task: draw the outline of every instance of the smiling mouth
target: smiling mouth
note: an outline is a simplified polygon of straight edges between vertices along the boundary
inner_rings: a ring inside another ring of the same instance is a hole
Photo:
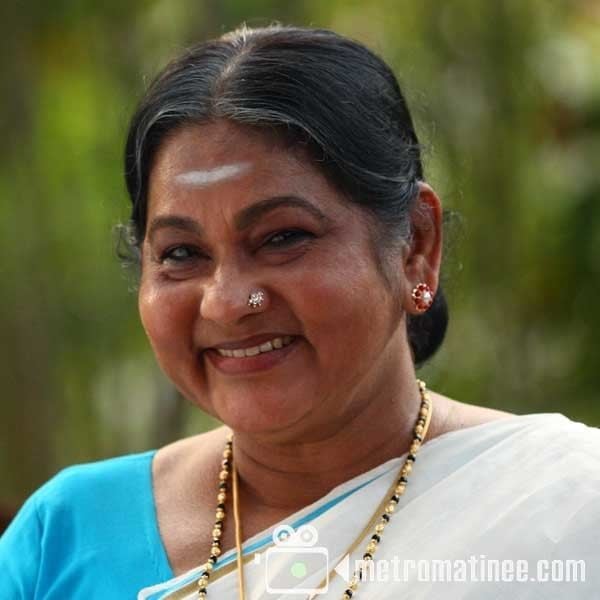
[[[287,361],[289,356],[294,353],[300,346],[301,336],[292,336],[286,335],[274,337],[254,346],[250,346],[242,348],[226,348],[212,347],[205,350],[204,354],[209,362],[220,372],[227,375],[240,376],[263,372]]]
[[[240,358],[256,356],[256,355],[271,352],[291,344],[295,337],[287,335],[282,337],[276,337],[261,344],[252,347],[233,349],[227,349],[215,348],[213,349],[222,356]]]

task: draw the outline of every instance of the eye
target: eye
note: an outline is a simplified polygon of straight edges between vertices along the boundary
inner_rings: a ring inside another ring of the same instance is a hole
[[[160,256],[160,262],[165,263],[169,262],[174,263],[183,263],[190,260],[193,256],[198,256],[199,254],[196,250],[188,246],[181,245],[172,247],[164,251]]]
[[[301,240],[314,237],[313,234],[306,231],[297,229],[298,230],[285,230],[278,232],[273,235],[266,241],[265,245],[268,246],[277,248],[281,247],[285,247]]]

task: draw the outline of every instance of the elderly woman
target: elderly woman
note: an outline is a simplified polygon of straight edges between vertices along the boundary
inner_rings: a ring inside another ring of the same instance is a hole
[[[139,307],[142,323],[161,368],[187,399],[225,425],[152,451],[65,469],[30,498],[0,543],[1,597],[8,599],[308,598],[320,594],[328,598],[593,598],[599,587],[590,559],[599,560],[600,433],[558,414],[514,415],[461,403],[428,390],[414,372],[441,344],[447,324],[447,307],[439,283],[442,243],[442,209],[438,196],[424,180],[419,145],[404,98],[389,67],[364,46],[328,31],[274,27],[240,30],[191,48],[164,69],[148,90],[132,120],[126,147],[126,180],[132,203],[132,242],[140,261]],[[577,560],[584,573],[563,581],[547,570],[547,583],[540,583],[539,561],[554,565],[565,559]],[[436,573],[434,561],[441,559],[446,573]]]

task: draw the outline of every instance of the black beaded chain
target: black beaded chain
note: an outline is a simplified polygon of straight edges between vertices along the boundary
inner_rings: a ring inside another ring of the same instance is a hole
[[[376,512],[381,514],[368,543],[360,565],[356,570],[342,596],[343,600],[348,600],[353,597],[359,584],[363,579],[364,569],[368,567],[367,563],[372,560],[381,540],[381,536],[404,492],[418,452],[426,435],[432,415],[432,403],[424,381],[417,380],[421,401],[418,417],[413,430],[413,438],[408,454],[390,491]],[[229,478],[233,463],[233,434],[229,434],[221,464],[215,521],[212,533],[213,538],[209,557],[197,582],[198,590],[198,598],[205,599],[207,594],[207,586],[214,566],[221,552],[221,538],[225,516],[225,504],[227,496]]]

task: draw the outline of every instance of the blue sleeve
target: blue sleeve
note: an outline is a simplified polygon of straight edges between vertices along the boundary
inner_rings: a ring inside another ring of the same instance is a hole
[[[84,600],[115,598],[135,598],[139,589],[173,576],[158,530],[152,487],[151,463],[155,450],[142,453],[73,466],[62,470],[43,485],[28,499],[0,540],[0,600]]]
[[[29,600],[36,597],[36,590],[38,579],[43,531],[37,509],[37,497],[35,493],[27,500],[0,539],[0,598],[15,600]]]

